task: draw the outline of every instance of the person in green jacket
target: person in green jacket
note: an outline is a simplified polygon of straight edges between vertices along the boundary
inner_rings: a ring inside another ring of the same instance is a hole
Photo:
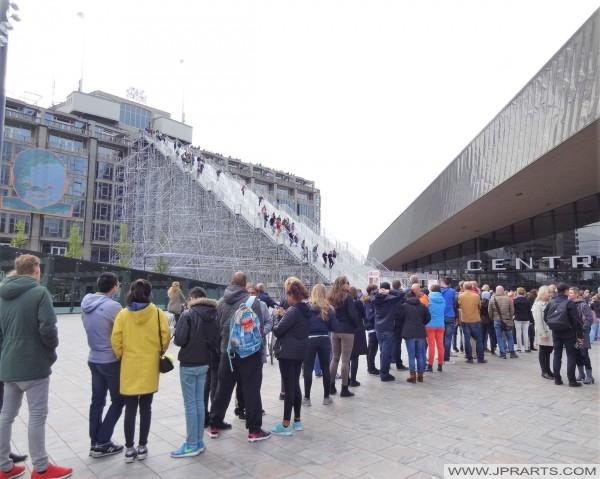
[[[3,476],[13,478],[20,477],[24,472],[24,467],[15,465],[9,456],[13,422],[18,414],[25,393],[29,408],[28,430],[29,446],[33,466],[32,479],[47,478],[66,478],[71,476],[73,469],[50,464],[45,447],[45,429],[48,407],[49,378],[52,364],[56,361],[56,348],[58,344],[57,320],[53,308],[52,300],[47,289],[39,284],[40,272],[40,261],[36,256],[25,254],[15,260],[16,275],[8,278],[0,285],[0,338],[2,345],[0,359],[0,381],[4,382],[4,400],[0,418],[0,470]]]

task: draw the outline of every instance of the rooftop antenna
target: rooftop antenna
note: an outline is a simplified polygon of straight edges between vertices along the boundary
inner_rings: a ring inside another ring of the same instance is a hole
[[[85,16],[84,12],[80,11],[75,15],[81,20],[82,31],[81,52],[80,77],[78,85],[78,91],[82,93],[84,70],[85,46],[86,41],[85,20]]]

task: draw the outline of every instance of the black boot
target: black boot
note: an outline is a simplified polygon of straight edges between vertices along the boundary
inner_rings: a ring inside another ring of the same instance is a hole
[[[342,384],[342,388],[340,393],[340,397],[350,397],[354,396],[354,393],[350,392],[348,388],[348,386],[343,386]]]
[[[582,365],[577,365],[578,372],[579,374],[577,378],[577,381],[583,381],[585,378],[584,366]]]
[[[586,368],[588,367],[585,368],[586,372],[586,377],[584,381],[583,380],[583,384],[594,384],[595,382],[595,380],[593,376],[592,375],[592,368]]]
[[[335,385],[335,381],[334,380],[331,384],[330,390],[330,394],[333,395],[337,394],[337,390]]]

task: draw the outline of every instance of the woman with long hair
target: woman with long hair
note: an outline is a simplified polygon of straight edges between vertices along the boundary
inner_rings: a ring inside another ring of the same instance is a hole
[[[274,434],[288,436],[292,435],[294,431],[302,431],[303,427],[300,416],[301,412],[302,397],[299,380],[303,361],[305,356],[308,339],[311,310],[309,306],[305,301],[309,296],[308,291],[302,282],[296,277],[290,277],[285,282],[284,287],[289,307],[282,318],[273,329],[273,333],[277,339],[275,347],[275,353],[278,360],[285,393],[284,400],[284,406],[283,421],[275,425],[270,432]],[[292,408],[294,412],[293,424],[291,424],[291,418]]]
[[[316,357],[318,356],[320,365],[329,365],[331,354],[331,347],[330,334],[333,329],[335,322],[335,314],[327,299],[327,291],[325,286],[319,283],[313,287],[309,304],[311,308],[310,323],[307,347],[303,365],[304,375],[304,397],[303,404],[307,406],[311,406],[310,396],[312,383],[312,375]],[[330,375],[328,367],[322,367],[322,373],[324,393],[323,405],[331,404],[330,392],[331,382]]]
[[[553,380],[554,375],[550,367],[550,356],[553,351],[553,343],[552,332],[549,328],[544,320],[544,311],[548,304],[550,297],[548,286],[541,286],[538,291],[536,298],[531,309],[534,320],[535,328],[535,342],[538,346],[538,355],[542,378]]]
[[[167,306],[167,310],[174,315],[175,322],[176,324],[186,305],[186,300],[178,281],[174,281],[169,289],[168,288],[167,294],[169,301]]]
[[[124,396],[125,408],[124,428],[126,443],[125,462],[131,463],[136,459],[141,460],[146,459],[148,453],[147,444],[151,421],[151,406],[154,393],[158,392],[159,378],[159,361],[161,349],[166,350],[170,341],[170,331],[165,313],[151,302],[152,284],[144,279],[138,279],[131,283],[126,302],[127,306],[116,315],[111,340],[113,350],[117,358],[121,361],[120,378],[120,394]],[[135,426],[138,407],[140,414],[140,429],[138,447],[134,447]]]
[[[341,359],[341,373],[342,389],[340,395],[342,397],[351,397],[355,395],[348,390],[348,384],[350,360],[354,342],[354,334],[359,320],[354,300],[349,292],[350,284],[345,276],[336,278],[328,299],[335,310],[336,321],[331,338],[333,353],[332,361],[330,365],[331,387],[330,393],[334,395],[337,391],[335,385],[335,379],[338,367]]]

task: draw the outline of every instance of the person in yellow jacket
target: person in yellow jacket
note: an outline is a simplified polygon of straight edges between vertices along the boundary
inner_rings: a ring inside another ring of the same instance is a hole
[[[159,377],[159,361],[161,346],[165,351],[170,341],[170,331],[165,313],[152,303],[150,298],[152,289],[151,283],[143,279],[138,279],[131,283],[127,299],[127,306],[116,316],[111,339],[113,350],[117,358],[121,360],[120,379],[120,393],[124,397],[125,407],[124,429],[126,442],[125,462],[132,463],[135,459],[142,460],[148,455],[147,443],[151,420],[151,406],[154,393],[158,391]],[[134,447],[135,426],[138,407],[140,411],[140,429],[138,447]]]

